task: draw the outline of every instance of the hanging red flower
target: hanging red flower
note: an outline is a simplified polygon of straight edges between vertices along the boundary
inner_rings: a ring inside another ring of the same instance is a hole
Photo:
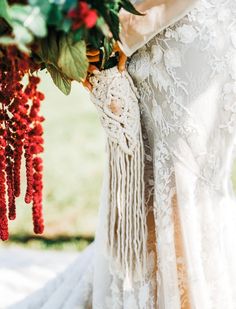
[[[90,8],[87,2],[83,1],[80,1],[79,0],[78,5],[76,8],[69,11],[68,16],[73,22],[72,26],[72,30],[77,30],[82,27],[81,26],[85,25],[85,27],[89,29],[93,27],[96,24],[98,16],[96,10]]]
[[[26,170],[27,186],[25,198],[26,203],[33,202],[33,220],[35,233],[42,233],[44,228],[42,213],[42,159],[38,156],[43,150],[43,129],[41,124],[45,119],[39,115],[41,102],[45,97],[37,88],[40,81],[38,77],[31,74],[37,68],[28,56],[22,53],[15,47],[12,46],[1,50],[0,79],[0,177],[0,239],[4,240],[8,240],[8,219],[13,221],[16,217],[15,197],[20,196],[20,174],[22,157],[24,152],[26,164]],[[28,82],[26,87],[22,84],[22,78],[28,74]]]

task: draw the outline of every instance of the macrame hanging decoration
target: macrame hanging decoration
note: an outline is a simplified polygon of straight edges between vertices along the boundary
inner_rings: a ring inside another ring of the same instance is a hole
[[[107,147],[109,159],[109,187],[107,191],[109,195],[108,226],[108,253],[113,265],[115,260],[116,269],[128,283],[143,279],[146,271],[146,255],[147,233],[146,213],[144,195],[144,150],[137,93],[130,76],[126,71],[120,73],[116,67],[98,73],[91,77],[90,81],[93,87],[91,98],[98,110],[101,122],[105,130],[107,137]]]

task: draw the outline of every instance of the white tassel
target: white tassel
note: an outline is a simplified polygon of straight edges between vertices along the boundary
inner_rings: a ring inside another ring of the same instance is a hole
[[[130,77],[127,72],[120,73],[116,68],[100,72],[91,78],[91,82],[93,86],[92,100],[99,111],[101,122],[107,134],[107,146],[109,157],[109,201],[108,234],[108,251],[112,266],[115,262],[116,271],[120,272],[122,277],[126,283],[143,280],[147,269],[146,261],[147,229],[145,202],[144,193],[145,189],[144,180],[144,147],[143,142],[139,108],[136,90]]]

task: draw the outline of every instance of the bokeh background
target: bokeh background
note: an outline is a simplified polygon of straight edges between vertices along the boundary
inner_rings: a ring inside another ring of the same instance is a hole
[[[43,156],[44,160],[44,206],[45,232],[42,237],[35,236],[33,232],[31,213],[31,206],[24,204],[23,194],[17,201],[17,217],[15,221],[10,222],[10,241],[0,244],[0,246],[21,246],[40,249],[81,250],[93,240],[96,229],[105,155],[105,137],[95,107],[90,100],[88,91],[77,83],[73,84],[72,92],[68,97],[61,93],[55,86],[47,73],[41,73],[41,81],[40,89],[46,94],[46,99],[43,103],[42,112],[46,119],[44,123],[45,152]],[[23,161],[22,173],[23,185],[21,193],[25,193],[25,170]]]

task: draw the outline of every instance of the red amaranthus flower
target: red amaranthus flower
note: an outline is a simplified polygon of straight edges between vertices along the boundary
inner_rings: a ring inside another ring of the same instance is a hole
[[[26,203],[33,202],[33,220],[35,233],[42,233],[44,228],[42,213],[42,161],[39,155],[43,150],[43,129],[41,124],[45,119],[39,115],[41,102],[45,96],[37,89],[40,79],[30,73],[38,69],[28,56],[19,52],[16,47],[9,47],[1,50],[0,79],[0,157],[0,236],[2,240],[8,239],[8,228],[7,215],[10,220],[14,220],[16,216],[15,198],[20,195],[20,174],[23,152],[26,160],[26,168],[27,188],[25,198]],[[28,74],[28,82],[26,87],[23,85],[22,80]]]
[[[83,1],[78,1],[78,4],[76,8],[69,11],[68,16],[73,22],[72,26],[72,30],[77,30],[83,26],[85,25],[85,27],[89,29],[93,27],[96,24],[98,16],[96,10],[90,8],[87,2]]]
[[[7,214],[6,193],[6,185],[5,187],[6,181],[6,158],[5,153],[6,141],[5,136],[6,138],[5,130],[3,126],[1,120],[0,125],[0,237],[3,241],[8,239],[8,225]],[[1,117],[0,120],[4,117],[3,111],[1,109],[0,113]]]

